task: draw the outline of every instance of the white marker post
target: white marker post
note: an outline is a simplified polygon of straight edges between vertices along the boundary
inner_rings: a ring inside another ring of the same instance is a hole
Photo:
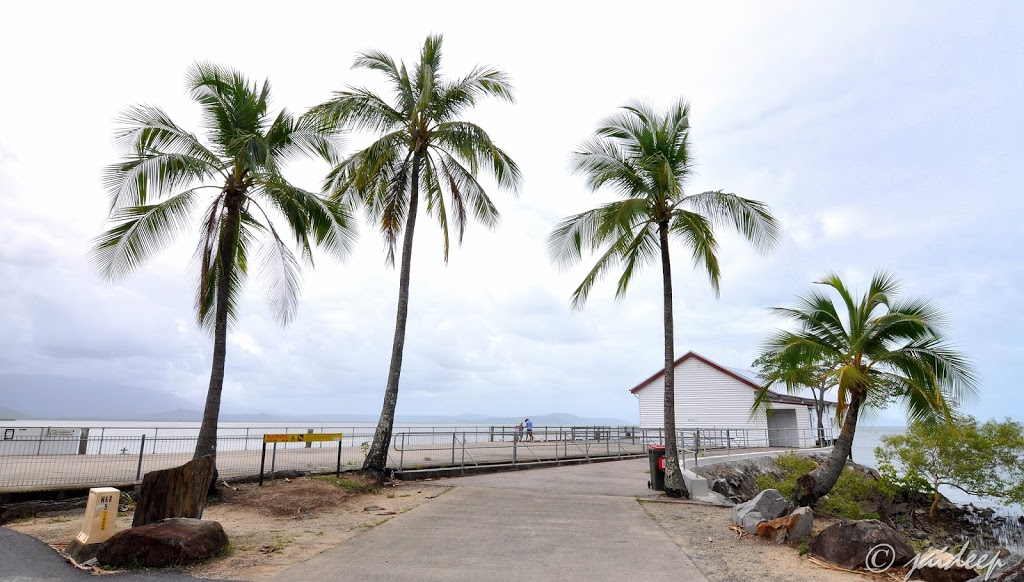
[[[103,487],[90,489],[83,526],[76,539],[81,545],[88,545],[102,543],[111,537],[117,530],[117,515],[120,498],[120,490],[110,487]]]

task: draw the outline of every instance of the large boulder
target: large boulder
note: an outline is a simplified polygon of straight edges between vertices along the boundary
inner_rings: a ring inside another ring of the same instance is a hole
[[[752,535],[756,535],[758,531],[758,527],[762,524],[768,521],[758,511],[749,511],[744,514],[740,524],[746,532]]]
[[[228,538],[223,528],[218,522],[187,518],[171,518],[157,522],[119,532],[101,545],[97,553],[97,561],[101,564],[117,567],[163,567],[191,563],[211,557],[228,546]]]
[[[993,556],[989,555],[984,556],[984,561],[979,569],[980,573],[977,577],[970,579],[970,582],[1024,582],[1024,557],[1017,554],[998,555],[999,562],[993,566],[992,560]],[[971,563],[978,563],[979,561],[976,556]],[[988,572],[991,566],[991,574]]]
[[[765,520],[771,520],[786,515],[789,511],[790,507],[788,503],[778,491],[773,489],[766,489],[749,501],[740,504],[735,506],[732,511],[732,522],[738,525],[744,525],[744,518],[748,513],[755,512],[759,513]]]
[[[878,570],[888,567],[901,567],[914,558],[916,554],[913,549],[895,529],[876,520],[842,520],[824,529],[818,536],[812,539],[809,545],[809,553],[813,556],[847,569],[865,568],[866,565]]]
[[[801,507],[788,515],[760,523],[755,526],[756,534],[760,537],[774,541],[779,544],[798,541],[802,540],[810,536],[813,526],[813,513],[810,507]]]
[[[169,518],[181,517],[198,519],[202,517],[206,497],[214,477],[214,461],[211,455],[192,460],[181,466],[165,470],[149,472],[145,475],[141,484],[132,526],[136,527],[157,522]]]
[[[914,570],[920,578],[926,582],[966,582],[978,576],[975,570],[967,568],[956,555],[941,550],[931,549],[921,554],[917,559],[918,567]]]

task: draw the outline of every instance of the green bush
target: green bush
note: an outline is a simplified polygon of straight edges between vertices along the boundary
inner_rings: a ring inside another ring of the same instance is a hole
[[[820,500],[815,508],[818,513],[830,514],[853,519],[878,519],[878,513],[863,513],[863,502],[891,499],[892,487],[887,483],[875,480],[868,476],[846,467],[827,497]],[[784,498],[790,499],[793,495],[797,479],[815,468],[817,464],[811,459],[790,453],[776,457],[775,463],[782,473],[781,479],[773,474],[763,474],[756,479],[759,490],[777,489]]]

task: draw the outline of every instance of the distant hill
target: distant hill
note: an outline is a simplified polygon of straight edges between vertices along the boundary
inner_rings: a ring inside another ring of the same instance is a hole
[[[133,420],[156,416],[162,411],[191,408],[195,404],[164,391],[138,388],[112,384],[83,378],[66,377],[43,374],[0,374],[0,392],[4,406],[19,412],[18,418],[60,419],[65,418],[113,420],[118,419]],[[6,416],[0,408],[0,416]]]
[[[4,407],[0,406],[0,419],[6,419],[13,420],[24,419],[28,416],[12,409]]]
[[[258,423],[376,423],[379,417],[372,415],[350,414],[325,414],[279,415],[264,413],[235,414],[221,412],[220,422]],[[499,417],[476,414],[461,414],[459,415],[396,415],[396,422],[408,424],[433,424],[437,426],[463,424],[513,426],[527,417]],[[635,424],[622,419],[581,417],[566,413],[554,413],[530,417],[536,426],[627,426]],[[140,421],[199,422],[202,418],[202,412],[198,410],[177,409],[172,411],[131,419]]]

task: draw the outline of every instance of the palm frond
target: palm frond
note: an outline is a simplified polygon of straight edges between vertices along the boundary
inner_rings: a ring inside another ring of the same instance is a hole
[[[105,279],[120,280],[169,243],[182,231],[187,229],[188,221],[195,204],[196,188],[171,197],[159,204],[121,208],[112,214],[111,219],[116,225],[99,236],[95,241],[91,253],[93,262]]]
[[[771,214],[767,205],[762,202],[745,198],[718,190],[687,196],[682,203],[708,219],[716,225],[731,225],[749,241],[753,244],[754,248],[760,252],[768,252],[777,245],[779,230],[777,221]]]

